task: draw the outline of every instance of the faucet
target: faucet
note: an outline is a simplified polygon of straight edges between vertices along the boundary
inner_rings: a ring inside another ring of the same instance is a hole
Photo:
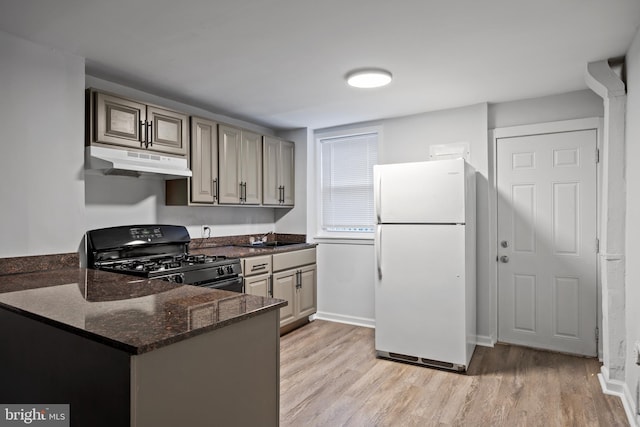
[[[250,243],[253,244],[258,244],[265,243],[267,242],[267,238],[270,234],[274,234],[274,231],[269,231],[263,235],[256,238],[252,237],[250,237]]]

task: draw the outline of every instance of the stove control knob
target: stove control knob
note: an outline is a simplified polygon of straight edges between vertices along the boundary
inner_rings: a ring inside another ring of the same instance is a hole
[[[229,274],[233,273],[233,267],[231,266],[227,266],[226,269],[227,273],[229,273]]]
[[[220,266],[217,270],[217,272],[219,275],[223,275],[224,273],[224,269],[221,267]]]
[[[183,274],[179,274],[174,276],[175,283],[177,283],[179,284],[184,282],[184,276]]]

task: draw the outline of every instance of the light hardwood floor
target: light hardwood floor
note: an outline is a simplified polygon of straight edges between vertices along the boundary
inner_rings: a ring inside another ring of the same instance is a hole
[[[331,426],[561,426],[628,426],[621,399],[602,393],[597,377],[600,365],[596,359],[583,358],[514,346],[498,345],[493,348],[477,347],[466,375],[384,360],[375,358],[373,329],[317,320],[281,338],[281,380],[280,425],[284,427]]]

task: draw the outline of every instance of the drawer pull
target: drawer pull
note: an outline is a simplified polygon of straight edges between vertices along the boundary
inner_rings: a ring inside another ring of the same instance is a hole
[[[267,268],[267,264],[265,263],[261,264],[257,264],[253,265],[251,270],[252,272],[255,271],[265,269]]]

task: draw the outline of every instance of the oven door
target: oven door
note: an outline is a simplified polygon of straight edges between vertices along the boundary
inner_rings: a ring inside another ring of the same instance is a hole
[[[190,284],[192,285],[210,288],[210,289],[214,289],[227,290],[242,293],[244,292],[243,278],[241,275],[236,277],[221,280],[207,281],[192,283]]]

